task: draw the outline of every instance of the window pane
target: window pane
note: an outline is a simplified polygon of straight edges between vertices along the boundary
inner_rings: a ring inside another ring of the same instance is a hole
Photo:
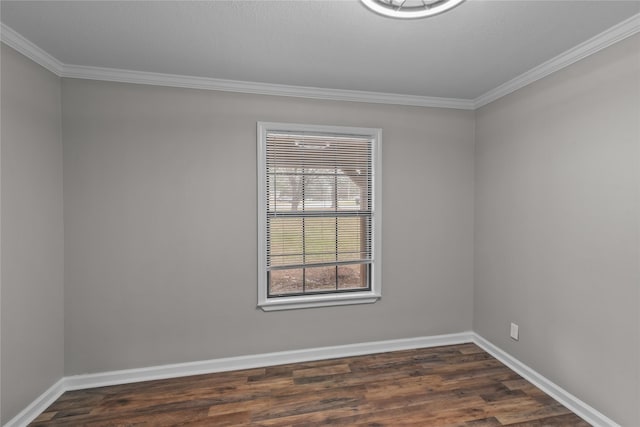
[[[339,211],[361,210],[361,200],[363,195],[361,189],[354,180],[351,175],[344,175],[341,170],[341,174],[337,176],[337,203]],[[358,176],[352,176],[357,180]],[[363,194],[366,198],[366,193]]]
[[[369,220],[368,218],[354,217],[343,217],[338,219],[338,248],[339,252],[338,257],[338,261],[351,261],[366,260],[370,259]]]
[[[305,169],[304,184],[304,207],[305,211],[330,211],[335,210],[335,169]]]
[[[275,212],[288,212],[302,210],[301,202],[303,201],[303,175],[301,175],[302,169],[278,168],[274,174],[269,175],[269,180],[272,185],[270,197],[273,199],[273,203],[269,205],[269,210]]]
[[[305,271],[305,291],[308,292],[330,290],[336,290],[336,267],[334,266],[325,267],[307,268]]]
[[[289,217],[285,218],[268,218],[268,244],[269,266],[288,265],[298,265],[304,262],[303,255],[303,219],[295,217]]]
[[[303,293],[303,269],[291,269],[289,270],[277,270],[269,272],[270,290],[271,295],[279,295],[297,293]]]
[[[367,282],[368,266],[363,264],[352,265],[338,266],[338,289],[349,289],[366,288],[368,287]]]
[[[304,230],[305,262],[309,264],[312,263],[335,262],[336,258],[336,218],[319,218],[306,218]]]

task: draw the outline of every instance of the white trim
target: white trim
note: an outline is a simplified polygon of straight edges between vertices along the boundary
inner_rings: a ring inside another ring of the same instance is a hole
[[[65,387],[65,378],[61,378],[41,395],[38,397],[22,411],[4,425],[4,427],[19,427],[26,426],[41,414],[49,406],[54,402],[67,390]]]
[[[299,86],[254,82],[198,77],[117,69],[69,65],[65,65],[61,77],[153,85],[208,90],[303,98],[338,101],[345,101],[384,104],[474,110],[473,100],[431,97],[401,94]]]
[[[48,70],[57,75],[61,76],[65,67],[65,65],[49,54],[3,23],[0,23],[0,40],[9,46]]]
[[[584,42],[541,64],[513,79],[491,90],[480,96],[473,101],[475,110],[528,85],[591,55],[633,35],[640,32],[640,13],[639,13],[612,27]]]
[[[385,352],[459,344],[472,342],[472,332],[467,332],[452,334],[392,340],[288,351],[233,357],[194,362],[174,364],[151,367],[72,376],[65,378],[66,390],[73,390],[170,378],[264,367],[286,364],[372,354]]]
[[[378,294],[370,292],[365,292],[361,293],[353,292],[354,293],[319,295],[292,297],[272,298],[258,304],[263,311],[273,311],[334,306],[362,304],[369,304],[374,303],[382,297]]]
[[[316,125],[293,123],[257,122],[257,172],[258,242],[258,293],[257,306],[264,311],[269,311],[310,308],[342,305],[365,304],[375,303],[381,297],[381,235],[382,213],[381,186],[382,178],[381,151],[382,129],[374,128]],[[276,298],[268,298],[267,269],[267,199],[263,196],[267,193],[266,164],[266,153],[267,135],[269,131],[306,132],[317,132],[323,134],[336,134],[365,136],[371,140],[373,173],[372,192],[373,203],[372,228],[373,228],[371,286],[370,290],[360,292],[338,293],[328,293],[320,295],[285,296]]]
[[[476,333],[472,333],[474,343],[490,354],[501,362],[563,405],[590,424],[595,427],[620,427],[620,425],[578,398],[551,381],[531,368],[496,346]]]

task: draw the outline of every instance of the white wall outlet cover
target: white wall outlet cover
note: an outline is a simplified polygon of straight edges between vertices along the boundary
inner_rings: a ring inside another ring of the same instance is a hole
[[[510,332],[510,337],[515,340],[519,340],[519,327],[517,324],[513,323],[511,323]]]

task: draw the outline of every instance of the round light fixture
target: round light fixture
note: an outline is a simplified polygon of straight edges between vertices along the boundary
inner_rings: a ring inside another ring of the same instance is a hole
[[[360,0],[364,5],[371,10],[381,15],[394,18],[409,19],[422,18],[432,16],[443,13],[463,3],[466,0]]]

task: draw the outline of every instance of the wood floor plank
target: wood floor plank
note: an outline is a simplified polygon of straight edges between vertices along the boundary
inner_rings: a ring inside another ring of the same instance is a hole
[[[334,375],[341,374],[346,374],[351,372],[349,365],[345,363],[321,367],[301,369],[297,369],[293,371],[293,378],[300,378],[317,377]]]
[[[464,344],[285,365],[136,383],[66,392],[34,421],[30,426],[47,427],[87,426],[95,427],[118,426],[327,426],[385,426],[492,427],[508,425],[517,426],[589,426],[584,421],[474,344]]]

